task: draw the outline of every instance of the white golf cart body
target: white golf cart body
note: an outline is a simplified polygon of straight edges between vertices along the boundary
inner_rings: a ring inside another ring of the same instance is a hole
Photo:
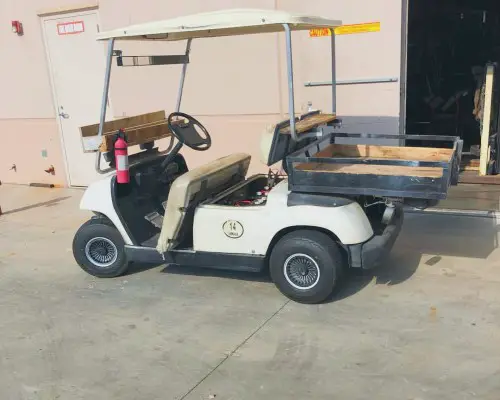
[[[219,200],[246,185],[249,181],[263,176],[254,176],[235,184],[227,191],[198,205],[194,211],[192,251],[199,252],[225,253],[258,256],[265,257],[273,240],[277,239],[282,233],[296,227],[312,227],[329,232],[343,244],[347,246],[366,242],[373,237],[372,227],[364,211],[358,203],[342,198],[327,196],[330,204],[319,203],[315,205],[314,196],[309,196],[309,203],[300,204],[300,194],[297,198],[297,203],[292,202],[296,196],[288,190],[288,182],[284,179],[270,191],[265,204],[253,207],[238,207],[214,204]],[[199,192],[203,183],[207,188],[219,186],[224,180],[230,181],[233,175],[243,173],[245,177],[250,161],[250,156],[246,154],[233,154],[183,174],[174,181],[170,189],[161,231],[156,247],[159,254],[164,254],[173,249],[177,249],[179,235],[185,215],[190,206],[190,202]],[[123,223],[116,212],[111,189],[114,177],[110,176],[89,186],[80,202],[80,208],[104,215],[110,219],[123,237],[130,250],[135,249],[140,252],[141,247],[136,248]]]
[[[405,192],[420,198],[442,198],[459,161],[459,142],[454,142],[454,149],[435,155],[436,160],[422,162],[410,157],[404,160],[336,158],[331,155],[338,150],[335,131],[341,123],[336,117],[336,84],[332,85],[332,114],[310,113],[295,117],[292,54],[292,31],[325,28],[331,29],[332,79],[335,83],[335,27],[341,25],[340,21],[270,10],[228,10],[136,25],[99,34],[99,40],[108,40],[108,56],[98,137],[99,143],[104,131],[112,58],[117,55],[123,63],[120,51],[114,52],[115,42],[120,40],[155,41],[188,41],[184,56],[163,56],[161,63],[183,64],[176,111],[178,115],[192,39],[276,32],[285,32],[286,41],[289,100],[289,118],[264,131],[261,144],[262,162],[269,166],[283,161],[289,176],[258,175],[246,177],[251,159],[249,154],[232,154],[191,170],[187,168],[179,151],[186,142],[179,132],[186,127],[169,126],[178,143],[168,154],[152,153],[147,150],[130,163],[131,183],[126,185],[118,184],[114,173],[89,186],[81,200],[81,208],[95,213],[99,221],[84,225],[75,237],[73,249],[78,263],[88,272],[98,276],[116,276],[124,272],[129,261],[179,264],[260,272],[269,267],[273,279],[282,292],[297,301],[320,302],[332,291],[343,262],[354,268],[371,268],[379,264],[395,242],[402,225],[403,214],[401,205],[391,199]],[[331,167],[343,167],[347,161],[364,168],[379,162],[381,172],[387,166],[408,168],[408,176],[393,178],[389,172],[375,177],[372,171],[355,173],[354,178]],[[101,169],[101,155],[98,151],[96,159],[96,170],[106,175],[114,169]],[[426,175],[426,169],[421,167],[441,169],[441,178]],[[406,192],[394,187],[412,182]],[[151,218],[150,208],[164,207]],[[378,207],[382,209],[374,217],[367,214]],[[149,192],[153,193],[142,202],[137,199]],[[365,185],[360,179],[367,176],[371,185]],[[415,185],[414,174],[424,174]],[[345,183],[345,176],[358,184]],[[154,174],[162,174],[161,185]],[[141,182],[149,180],[149,189]]]

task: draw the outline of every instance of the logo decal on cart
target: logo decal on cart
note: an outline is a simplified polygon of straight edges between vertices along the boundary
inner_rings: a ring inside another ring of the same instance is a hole
[[[240,222],[232,220],[228,220],[223,224],[222,228],[225,235],[230,238],[235,238],[233,239],[239,238],[243,235],[244,231],[243,225]]]

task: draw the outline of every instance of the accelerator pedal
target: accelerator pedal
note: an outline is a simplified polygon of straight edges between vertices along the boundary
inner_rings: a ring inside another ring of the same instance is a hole
[[[161,229],[163,224],[163,216],[157,212],[155,211],[153,212],[148,214],[143,217],[157,228]]]

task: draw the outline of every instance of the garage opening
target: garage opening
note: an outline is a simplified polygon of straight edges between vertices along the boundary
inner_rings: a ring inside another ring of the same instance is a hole
[[[464,154],[462,162],[462,181],[483,175],[495,175],[500,173],[499,97],[500,69],[497,64],[500,60],[500,1],[464,0],[409,0],[408,9],[408,42],[406,120],[406,133],[460,136],[464,142]]]

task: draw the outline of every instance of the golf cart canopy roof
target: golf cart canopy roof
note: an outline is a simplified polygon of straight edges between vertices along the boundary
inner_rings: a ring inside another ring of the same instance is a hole
[[[284,25],[288,25],[291,30],[308,30],[318,28],[334,28],[341,25],[341,21],[312,16],[308,16],[275,10],[241,9],[233,9],[189,15],[166,20],[134,25],[101,33],[97,35],[98,40],[114,39],[119,40],[152,40],[175,41],[197,38],[244,35],[250,34],[280,32],[284,30]]]

